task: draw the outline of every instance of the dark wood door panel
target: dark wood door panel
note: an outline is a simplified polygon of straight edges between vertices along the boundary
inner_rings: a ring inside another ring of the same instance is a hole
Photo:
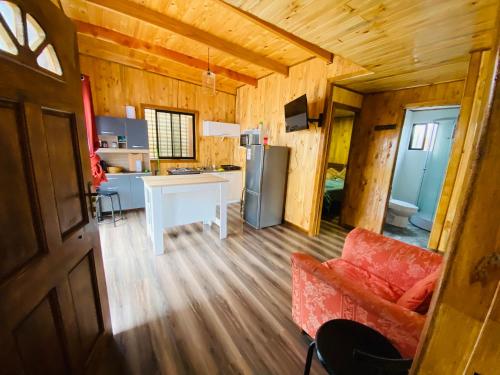
[[[87,254],[69,274],[68,279],[71,291],[75,313],[79,331],[82,348],[87,355],[92,351],[93,347],[103,330],[103,322],[100,307],[97,287],[97,283],[95,279],[95,268],[92,251]]]
[[[31,259],[42,252],[45,247],[43,243],[41,232],[41,224],[34,208],[37,204],[36,194],[33,188],[33,181],[26,151],[29,147],[24,131],[24,127],[18,104],[0,100],[0,149],[2,153],[0,160],[0,180],[3,184],[0,188],[1,194],[8,198],[3,201],[0,213],[0,228],[12,228],[2,233],[0,237],[1,260],[0,265],[0,281],[24,265]]]
[[[16,44],[19,54],[0,53],[0,175],[2,183],[0,189],[0,374],[50,374],[83,373],[91,355],[106,332],[110,332],[109,310],[97,226],[89,217],[85,187],[91,176],[82,103],[80,74],[74,24],[52,2],[36,0],[9,0],[6,7],[12,7],[21,17],[17,25],[27,34],[26,13],[30,14],[44,31],[45,42],[52,45],[63,74],[52,73],[37,65],[38,51],[31,51],[27,40]]]
[[[64,333],[62,332],[61,319],[57,302],[55,291],[51,291],[18,326],[13,332],[13,336],[16,342],[17,352],[25,374],[27,375],[52,374],[56,375],[61,374],[67,374],[69,370],[69,364],[64,343]]]
[[[80,227],[88,222],[85,203],[83,181],[80,159],[80,154],[76,126],[75,115],[52,110],[44,109],[42,114],[51,173],[55,196],[61,235],[64,237],[69,233]]]

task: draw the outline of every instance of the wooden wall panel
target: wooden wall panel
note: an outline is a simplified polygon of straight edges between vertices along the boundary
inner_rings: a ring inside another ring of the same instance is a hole
[[[500,170],[498,163],[500,156],[500,87],[498,79],[498,48],[495,53],[491,53],[485,83],[475,97],[480,98],[482,111],[485,115],[480,117],[477,125],[480,129],[473,141],[471,155],[467,160],[468,177],[463,184],[465,198],[461,200],[457,209],[458,215],[453,224],[447,251],[447,262],[442,280],[431,307],[433,314],[427,332],[426,340],[422,342],[421,352],[414,365],[414,374],[430,375],[435,374],[498,374],[498,336],[493,336],[498,331],[498,318],[500,314],[500,304],[494,300],[499,281],[498,269],[493,266],[483,268],[484,272],[479,280],[472,276],[477,265],[500,248],[500,207],[497,200],[500,195]],[[484,332],[485,328],[493,331]]]
[[[351,139],[351,136],[353,128],[354,117],[349,116],[347,117],[335,117],[333,121],[331,135],[331,141],[330,145],[328,162],[330,163],[347,164]]]
[[[429,241],[429,247],[445,251],[453,223],[457,214],[457,208],[462,195],[464,183],[470,174],[467,168],[468,160],[471,156],[472,148],[484,111],[484,102],[486,94],[484,88],[489,71],[490,51],[478,51],[471,54],[471,59],[462,101],[460,114],[454,134],[454,143],[451,152],[447,170]]]
[[[172,167],[209,165],[216,164],[238,164],[239,158],[235,158],[240,139],[201,136],[203,120],[210,120],[228,122],[235,122],[235,96],[220,92],[215,96],[211,97],[203,94],[200,86],[186,82],[90,57],[80,55],[81,72],[90,76],[95,111],[96,115],[103,115],[125,117],[125,105],[134,105],[139,118],[141,104],[151,104],[161,106],[199,111],[197,127],[199,139],[197,162],[187,162],[161,161],[160,166],[161,172],[166,174],[165,170]]]
[[[290,158],[285,213],[285,220],[311,233],[315,212],[315,205],[314,192],[319,180],[319,173],[323,166],[322,161],[326,161],[326,153],[321,146],[329,142],[327,131],[328,127],[319,127],[315,124],[311,124],[308,130],[290,133],[285,133],[284,104],[302,95],[307,93],[309,117],[317,117],[318,113],[326,112],[325,108],[332,108],[325,105],[328,83],[328,79],[341,76],[345,73],[354,74],[352,65],[343,63],[342,59],[334,59],[333,63],[329,65],[318,59],[312,59],[292,67],[288,78],[274,74],[259,80],[257,89],[246,85],[237,90],[236,120],[241,124],[242,129],[256,128],[262,120],[264,132],[269,136],[269,144],[286,146],[290,148]],[[244,149],[237,152],[242,166],[245,159]],[[324,152],[325,159],[320,158]]]
[[[378,93],[365,96],[362,109],[352,135],[350,168],[347,175],[344,208],[342,212],[342,222],[347,225],[364,228],[380,233],[383,224],[387,202],[389,195],[396,155],[404,117],[405,108],[420,106],[445,105],[460,104],[464,85],[464,80],[401,90]],[[379,131],[374,131],[374,125],[397,124],[395,129]]]
[[[258,127],[259,122],[263,121],[263,131],[268,134],[270,144],[290,147],[290,155],[285,213],[285,220],[305,230],[309,230],[313,194],[312,194],[318,158],[318,153],[322,129],[313,124],[306,130],[289,133],[285,133],[284,104],[306,93],[309,105],[309,117],[315,117],[323,111],[327,80],[326,76],[327,68],[326,64],[318,59],[314,59],[292,67],[288,78],[274,74],[260,80],[257,88],[246,86],[238,89],[237,98],[237,121],[241,124],[243,129]],[[245,161],[244,150],[239,153],[241,163]]]

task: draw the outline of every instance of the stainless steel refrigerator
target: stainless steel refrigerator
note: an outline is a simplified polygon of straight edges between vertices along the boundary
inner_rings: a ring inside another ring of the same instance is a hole
[[[282,223],[283,219],[284,203],[285,199],[289,150],[287,147],[276,146],[250,145],[246,150],[245,193],[244,219],[248,224],[257,229],[275,225]]]

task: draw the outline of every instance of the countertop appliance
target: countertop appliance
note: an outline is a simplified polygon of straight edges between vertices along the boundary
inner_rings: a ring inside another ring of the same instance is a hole
[[[232,165],[221,165],[220,167],[226,171],[242,170],[240,166]]]
[[[180,175],[195,174],[206,173],[221,172],[234,171],[241,170],[241,167],[234,165],[221,165],[219,166],[204,167],[190,168],[172,168],[167,170],[168,174],[173,175]]]
[[[287,147],[275,146],[251,145],[247,150],[245,184],[245,196],[244,219],[248,224],[257,229],[275,225],[281,224],[283,220],[283,216],[287,177],[289,150]]]
[[[241,133],[240,138],[240,146],[244,147],[248,147],[252,145],[258,144],[262,143],[260,141],[260,131],[257,129],[253,129],[251,130],[246,130]]]
[[[172,169],[168,169],[167,171],[169,175],[180,175],[195,174],[199,174],[201,173],[200,170],[199,170],[195,168],[170,168]]]

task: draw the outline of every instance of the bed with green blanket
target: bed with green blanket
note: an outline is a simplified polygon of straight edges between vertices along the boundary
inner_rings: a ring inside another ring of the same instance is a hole
[[[327,171],[324,189],[323,210],[323,217],[328,218],[332,218],[340,213],[340,208],[343,197],[344,186],[345,178],[345,165],[340,168],[336,167],[337,168],[330,167]]]

